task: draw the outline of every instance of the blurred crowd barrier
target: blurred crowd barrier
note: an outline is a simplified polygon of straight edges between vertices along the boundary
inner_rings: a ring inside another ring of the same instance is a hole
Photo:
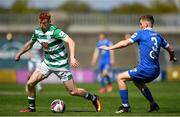
[[[138,24],[138,20],[140,16],[141,15],[132,15],[134,14],[122,15],[105,14],[99,13],[79,14],[69,14],[62,12],[52,12],[52,23],[54,23],[62,27],[64,27],[70,32],[89,32],[90,30],[90,34],[93,30],[95,32],[104,30],[105,31],[120,32],[131,31],[135,31],[137,28]],[[22,32],[27,31],[32,32],[35,26],[38,25],[38,14],[0,14],[0,26],[1,24],[0,30],[1,32],[14,31],[20,31]],[[176,32],[180,32],[179,28],[180,24],[180,15],[176,14],[168,14],[162,15],[164,14],[157,14],[159,15],[154,15],[155,19],[155,28],[160,32],[166,32],[170,33]]]
[[[69,14],[62,12],[51,12],[52,17],[52,21],[63,22],[67,21],[74,25],[126,25],[136,25],[138,24],[138,20],[141,15],[142,14],[136,15],[138,14],[112,14],[94,13],[88,13],[84,14],[82,13],[78,14],[74,14],[74,13]],[[37,25],[38,23],[38,14],[0,14],[0,19],[1,17],[0,24],[10,25],[13,24],[26,24]],[[155,25],[162,26],[179,26],[180,24],[179,19],[180,21],[180,15],[178,14],[156,14],[158,15],[153,15],[155,19]]]
[[[22,70],[4,69],[0,69],[0,83],[11,83],[24,84],[27,82],[27,78],[28,72],[27,70]],[[70,70],[72,71],[74,81],[78,83],[91,83],[100,82],[100,75],[98,71],[99,70],[87,69],[74,69]],[[168,70],[161,70],[161,72],[157,79],[154,80],[154,82],[163,81],[180,81],[180,67],[176,67],[178,68],[168,68]],[[42,81],[42,83],[47,84],[54,84],[61,83],[59,79],[55,74],[51,74],[48,78]],[[121,69],[115,68],[117,69],[113,69],[111,75],[111,80],[114,82],[116,82],[116,78],[117,74],[125,70],[126,69]]]
[[[180,80],[180,66],[176,66],[172,67],[168,67],[167,71],[168,77],[167,75],[167,79],[171,81],[175,81]]]
[[[28,71],[26,70],[21,70],[5,69],[0,69],[0,83],[12,83],[25,84],[27,81]],[[94,70],[90,69],[72,69],[72,73],[74,78],[73,78],[75,82],[80,83],[94,83],[96,80],[95,74]],[[41,82],[46,84],[53,83],[60,83],[60,81],[58,77],[54,74],[51,74],[48,78]]]

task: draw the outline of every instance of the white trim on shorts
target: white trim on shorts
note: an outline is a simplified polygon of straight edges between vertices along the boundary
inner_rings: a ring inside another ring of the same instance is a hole
[[[42,72],[41,73],[43,74],[45,78],[49,78],[47,77],[52,73],[56,74],[62,82],[68,81],[68,80],[72,79],[72,75],[70,69],[69,71],[65,71],[61,70],[63,71],[60,70],[56,71],[49,69],[47,65],[43,62],[42,62],[37,66],[36,71]]]

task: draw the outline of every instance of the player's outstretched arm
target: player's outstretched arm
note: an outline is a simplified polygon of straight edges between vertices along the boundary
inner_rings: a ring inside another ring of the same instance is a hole
[[[171,46],[169,46],[165,49],[168,51],[170,59],[170,61],[176,62],[177,60],[175,57],[174,48]]]
[[[99,54],[99,50],[96,48],[94,51],[93,56],[91,62],[92,67],[94,65],[95,65],[96,62],[98,58]]]
[[[111,66],[112,65],[116,64],[115,63],[115,56],[114,58],[115,54],[114,56],[114,50],[110,50],[110,56],[111,54],[110,59]]]
[[[63,40],[68,44],[70,57],[70,65],[73,67],[78,67],[79,66],[79,62],[75,59],[75,44],[74,40],[73,40],[68,36],[64,38],[67,38]]]
[[[127,40],[123,40],[119,42],[114,45],[108,47],[106,46],[102,46],[98,48],[102,49],[107,50],[112,50],[120,48],[123,48],[127,46],[132,44],[130,40],[126,39]]]
[[[16,61],[19,61],[21,56],[22,55],[32,48],[32,47],[35,42],[34,42],[31,40],[27,42],[16,55],[15,58]]]

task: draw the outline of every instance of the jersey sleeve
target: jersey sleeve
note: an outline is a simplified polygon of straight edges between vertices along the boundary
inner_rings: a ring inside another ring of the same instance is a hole
[[[34,33],[36,32],[34,32],[31,38],[32,41],[35,42],[37,41],[37,35]]]
[[[132,43],[138,42],[141,38],[141,33],[139,32],[135,32],[128,40]]]
[[[94,47],[98,49],[100,47],[99,43],[96,43],[96,47]]]
[[[110,40],[108,46],[112,46],[113,44]]]
[[[164,48],[168,48],[169,47],[169,43],[163,38],[160,36],[161,40],[161,47]]]
[[[55,39],[59,39],[64,40],[66,36],[69,36],[61,30],[60,29],[56,29],[54,32],[54,37]]]

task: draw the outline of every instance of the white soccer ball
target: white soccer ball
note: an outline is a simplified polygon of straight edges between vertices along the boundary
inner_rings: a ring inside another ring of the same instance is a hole
[[[63,113],[65,110],[65,105],[64,101],[63,101],[59,99],[55,99],[51,104],[51,111],[55,113]]]

